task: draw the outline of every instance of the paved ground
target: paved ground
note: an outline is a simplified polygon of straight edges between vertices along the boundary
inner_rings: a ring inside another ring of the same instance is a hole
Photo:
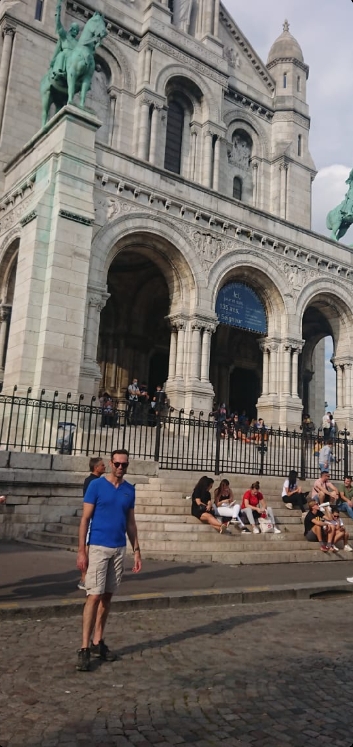
[[[114,664],[96,662],[91,673],[75,672],[75,650],[79,643],[80,618],[6,621],[1,624],[0,653],[0,743],[2,747],[140,747],[186,745],[194,747],[301,747],[316,746],[351,747],[353,740],[353,643],[351,633],[352,602],[343,597],[334,601],[314,601],[181,610],[112,614],[108,622],[107,640],[120,656]]]
[[[132,562],[127,561],[127,569],[121,588],[121,595],[217,589],[234,589],[248,587],[261,587],[269,585],[298,584],[305,582],[344,581],[347,576],[353,576],[353,562],[343,562],[335,561],[322,563],[290,564],[259,566],[226,566],[215,564],[211,565],[149,561],[144,561],[142,574],[136,576],[128,569]],[[31,545],[1,541],[0,546],[0,603],[20,603],[39,600],[68,599],[82,599],[84,594],[77,589],[78,572],[75,567],[76,557],[74,553],[61,550],[41,549]]]

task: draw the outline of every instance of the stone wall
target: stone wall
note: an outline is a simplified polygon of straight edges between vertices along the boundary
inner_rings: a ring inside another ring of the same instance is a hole
[[[0,492],[7,496],[6,505],[0,505],[0,539],[21,539],[30,530],[43,530],[46,523],[59,521],[61,516],[73,516],[82,503],[82,484],[88,473],[88,457],[24,453],[0,451]],[[158,463],[139,460],[131,460],[129,468],[128,480],[133,483],[146,482],[150,476],[156,475],[158,471]]]

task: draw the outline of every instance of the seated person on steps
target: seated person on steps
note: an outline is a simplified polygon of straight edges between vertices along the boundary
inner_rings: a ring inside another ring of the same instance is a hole
[[[224,478],[214,492],[214,514],[222,518],[225,517],[231,520],[230,523],[238,525],[241,529],[245,528],[243,523],[239,517],[240,509],[240,505],[236,503],[235,499],[228,480]]]
[[[253,533],[258,534],[260,531],[256,524],[256,519],[263,515],[267,515],[273,524],[274,528],[274,533],[282,533],[275,525],[275,520],[272,508],[267,507],[263,494],[259,490],[260,486],[258,480],[252,484],[250,489],[245,492],[242,499],[241,510],[241,517],[242,519],[246,518],[252,528]]]
[[[308,504],[309,510],[304,519],[304,535],[306,540],[310,542],[320,542],[320,550],[326,552],[332,547],[332,539],[334,535],[334,527],[329,525],[327,519],[322,516],[318,502],[315,500],[310,500]]]
[[[213,527],[221,534],[225,531],[228,525],[220,523],[212,514],[211,495],[209,491],[213,487],[214,480],[204,475],[196,485],[192,495],[192,508],[191,512],[194,517],[198,518],[201,522],[210,524]]]
[[[353,492],[352,477],[347,475],[344,479],[344,483],[338,486],[339,495],[337,501],[337,506],[340,512],[345,512],[349,517],[349,518],[353,519]]]
[[[349,535],[339,514],[338,506],[332,506],[331,510],[329,506],[325,509],[325,513],[323,518],[328,524],[334,528],[334,533],[332,537],[332,551],[337,552],[342,548],[337,545],[341,543],[345,552],[352,552],[352,547],[348,543],[349,539]]]
[[[328,501],[333,504],[337,503],[339,497],[337,488],[330,481],[330,475],[328,471],[325,470],[321,472],[320,478],[315,481],[312,492],[312,499],[321,504]]]
[[[298,474],[294,469],[289,472],[288,478],[284,482],[282,490],[282,499],[287,509],[299,508],[303,514],[305,510],[304,507],[306,503],[306,500],[308,493],[302,493],[302,488],[298,484],[297,480],[298,478]]]

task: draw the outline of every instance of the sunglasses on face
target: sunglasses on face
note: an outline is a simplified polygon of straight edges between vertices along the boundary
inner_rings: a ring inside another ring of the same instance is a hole
[[[127,469],[129,463],[127,462],[123,462],[116,461],[112,462],[112,464],[116,469],[120,467],[123,469]]]

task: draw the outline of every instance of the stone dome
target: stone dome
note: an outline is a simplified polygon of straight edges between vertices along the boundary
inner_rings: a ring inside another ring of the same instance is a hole
[[[289,24],[286,19],[283,26],[283,32],[275,41],[270,50],[268,57],[267,64],[269,64],[279,59],[288,58],[294,58],[303,63],[304,59],[302,50],[299,44],[289,31]]]

